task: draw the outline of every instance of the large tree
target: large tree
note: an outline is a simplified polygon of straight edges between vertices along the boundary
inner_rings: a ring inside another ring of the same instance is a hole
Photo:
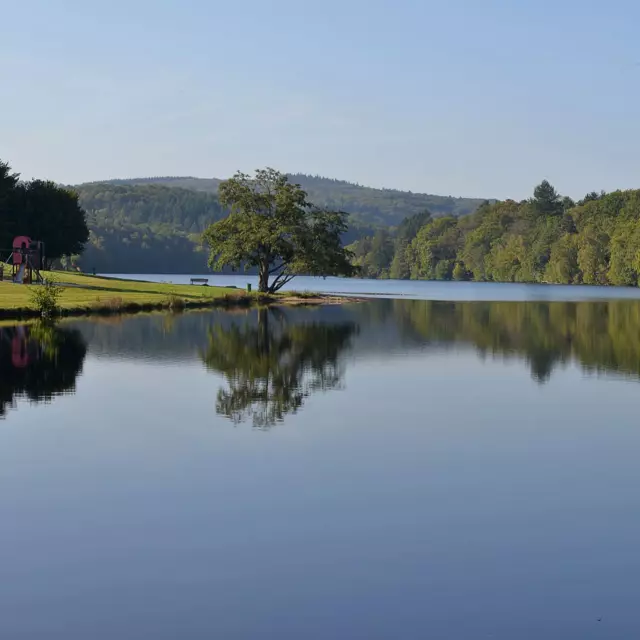
[[[228,217],[211,225],[203,235],[211,250],[209,264],[216,269],[228,265],[235,269],[256,267],[259,275],[259,292],[276,292],[298,274],[321,276],[337,275],[352,276],[355,270],[350,261],[351,253],[342,246],[341,237],[347,230],[347,213],[320,209],[307,200],[307,193],[298,185],[289,182],[287,176],[273,169],[257,170],[254,177],[240,172],[219,186],[219,196],[221,204],[231,210]]]
[[[25,235],[44,242],[48,267],[54,261],[66,255],[75,255],[81,253],[89,237],[85,211],[79,206],[77,194],[50,181],[35,180],[24,183],[18,182],[19,176],[11,172],[10,166],[0,160],[0,245],[1,259],[6,258],[5,253],[10,250],[13,238],[20,235]]]
[[[60,187],[49,181],[34,180],[17,187],[18,194],[19,226],[16,230],[16,235],[28,235],[33,239],[45,242],[45,248],[47,267],[50,267],[52,262],[64,256],[81,254],[89,238],[89,234],[85,211],[79,206],[77,194],[73,191]]]
[[[0,262],[5,259],[6,254],[11,247],[11,241],[14,237],[13,233],[15,224],[15,208],[14,210],[15,191],[19,176],[13,173],[9,165],[0,160]]]
[[[535,187],[533,198],[531,202],[535,211],[539,215],[548,215],[546,216],[560,215],[564,210],[566,203],[551,184],[545,179],[539,185]]]

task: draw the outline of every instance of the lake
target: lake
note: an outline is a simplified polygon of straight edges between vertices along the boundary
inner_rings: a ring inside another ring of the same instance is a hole
[[[494,288],[499,301],[379,299],[344,305],[63,320],[56,327],[0,325],[0,637],[10,639],[316,639],[629,639],[639,636],[640,522],[640,300],[560,301],[557,288],[576,297],[583,288],[547,287],[551,300],[508,301],[519,294]],[[453,283],[447,297],[459,295]]]
[[[607,299],[640,299],[640,288],[579,285],[558,285],[479,282],[459,282],[404,280],[380,280],[330,277],[326,278],[299,276],[284,287],[282,291],[308,291],[333,294],[393,298],[407,298],[433,300],[472,301],[514,301],[545,300],[574,301]],[[216,286],[244,288],[250,283],[255,291],[259,285],[257,276],[248,275],[210,273],[189,275],[175,274],[100,274],[111,277],[189,285],[191,277],[207,278],[209,286]]]

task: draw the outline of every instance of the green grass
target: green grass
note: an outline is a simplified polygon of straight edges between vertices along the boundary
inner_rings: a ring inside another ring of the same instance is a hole
[[[320,293],[307,290],[301,291],[293,291],[283,292],[282,295],[286,295],[304,300],[305,299],[314,299],[319,297]]]
[[[43,276],[66,286],[60,299],[60,307],[67,312],[114,311],[121,308],[139,306],[177,306],[176,301],[183,301],[185,307],[220,303],[229,298],[236,298],[246,295],[244,291],[234,288],[212,287],[193,285],[180,285],[127,280],[100,277],[68,272],[44,272]],[[19,285],[4,281],[0,283],[0,312],[25,311],[33,309],[29,292],[31,285]]]

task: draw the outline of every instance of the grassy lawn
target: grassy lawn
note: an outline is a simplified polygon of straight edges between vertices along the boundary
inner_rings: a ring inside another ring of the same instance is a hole
[[[163,304],[170,297],[175,295],[186,302],[204,302],[225,296],[243,294],[243,290],[228,288],[191,285],[180,285],[135,281],[98,277],[68,272],[43,272],[44,277],[70,286],[65,287],[60,300],[60,306],[65,309],[76,310],[115,306],[132,303],[139,304]],[[27,309],[31,307],[29,291],[30,285],[17,285],[6,281],[0,283],[0,310]]]

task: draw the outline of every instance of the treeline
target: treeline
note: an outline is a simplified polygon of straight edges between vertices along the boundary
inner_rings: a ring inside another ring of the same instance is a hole
[[[206,271],[207,255],[201,250],[200,233],[212,222],[226,216],[215,195],[179,188],[172,188],[155,184],[136,184],[92,183],[77,187],[80,203],[86,209],[90,231],[90,241],[81,260],[82,268],[88,271],[144,273],[157,272],[173,272],[177,273],[202,272]]]
[[[374,236],[361,239],[351,246],[365,277],[516,282],[541,282],[575,284],[603,284],[637,286],[640,272],[640,191],[619,191],[608,194],[592,192],[578,202],[562,196],[545,180],[535,190],[532,199],[520,202],[510,200],[492,204],[485,202],[475,214],[458,219],[451,217],[429,218],[411,239],[402,234],[402,225],[395,234],[379,231]]]
[[[359,268],[361,277],[378,278],[407,279],[410,273],[407,263],[407,249],[420,230],[434,219],[429,211],[424,211],[404,219],[396,229],[380,228],[376,230],[374,234],[365,236],[355,242],[348,247],[354,253],[354,262]]]
[[[351,215],[352,223],[362,226],[396,226],[404,219],[428,209],[434,217],[443,215],[462,216],[472,213],[483,203],[482,199],[442,196],[389,189],[382,189],[367,187],[345,181],[299,173],[287,174],[290,182],[299,184],[307,193],[310,200],[319,207],[345,211]],[[214,178],[207,179],[203,178],[168,176],[113,180],[99,183],[80,185],[79,189],[109,185],[134,187],[154,184],[174,188],[183,188],[196,191],[217,194],[221,180]]]
[[[63,188],[49,181],[37,180],[21,182],[18,174],[13,173],[9,165],[0,160],[0,264],[10,256],[13,238],[20,236],[27,236],[45,243],[47,267],[64,257],[81,253],[89,237],[89,233],[85,213],[79,203],[77,194],[71,190]]]
[[[112,181],[105,183],[90,183],[76,187],[80,204],[87,212],[90,240],[79,262],[85,271],[145,273],[190,273],[207,271],[207,253],[202,250],[201,233],[211,224],[225,217],[228,212],[221,206],[216,194],[154,184],[152,179]],[[373,227],[353,221],[343,239],[345,245],[373,231]]]
[[[101,226],[114,227],[130,225],[147,225],[163,234],[176,233],[189,234],[202,232],[213,222],[222,218],[226,215],[214,194],[194,191],[187,189],[150,184],[139,185],[131,184],[124,185],[99,183],[75,186],[82,207],[87,211],[92,227]]]
[[[150,177],[89,183],[75,187],[81,205],[87,212],[91,237],[80,263],[83,269],[104,272],[201,272],[207,270],[207,259],[201,248],[200,234],[210,224],[226,216],[228,212],[220,205],[217,194],[220,180],[189,177]],[[482,200],[445,197],[383,189],[373,189],[342,181],[301,174],[289,175],[293,182],[300,183],[312,201],[321,207],[343,210],[349,213],[349,228],[342,238],[343,244],[350,244],[362,238],[375,236],[377,228],[390,229],[407,218],[417,217],[422,221],[422,212],[428,209],[432,216],[443,215],[459,216],[470,213],[482,204]],[[381,236],[390,237],[392,231],[380,231]]]
[[[472,213],[483,203],[483,199],[463,198],[418,193],[389,189],[379,189],[367,187],[340,180],[302,174],[289,174],[290,181],[299,184],[308,194],[310,200],[319,206],[348,212],[352,218],[370,225],[395,226],[401,223],[405,218],[418,215],[428,209],[433,216],[462,216]]]
[[[121,223],[116,225],[102,224],[91,224],[90,240],[79,262],[84,271],[90,272],[94,270],[99,273],[203,273],[207,271],[207,253],[203,251],[198,236],[191,236],[170,231],[166,232],[151,225],[132,225]]]

